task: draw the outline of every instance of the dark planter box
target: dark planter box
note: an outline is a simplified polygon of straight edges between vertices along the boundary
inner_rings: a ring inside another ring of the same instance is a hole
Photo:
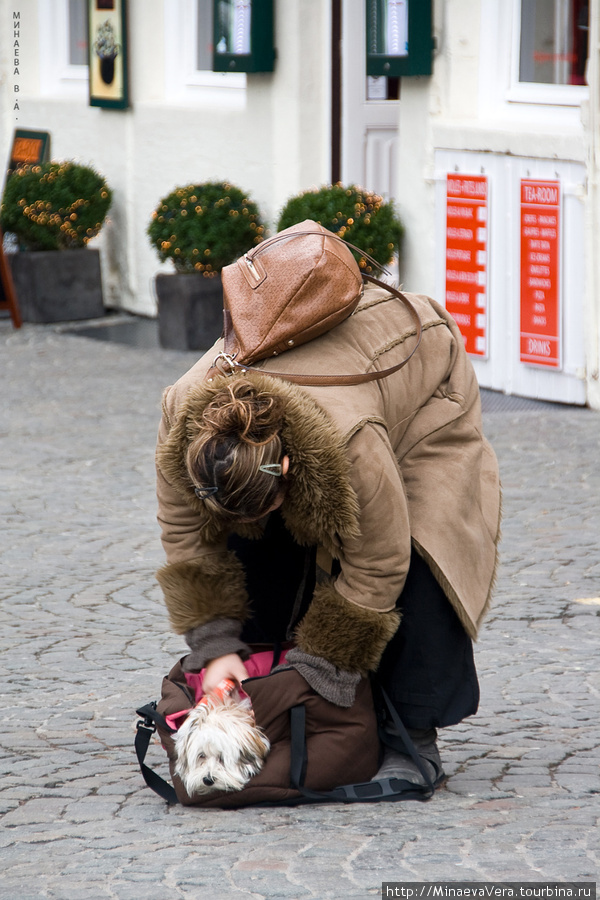
[[[35,323],[49,323],[103,317],[105,312],[103,302],[99,250],[84,248],[75,250],[27,252],[23,251],[6,255],[10,262],[18,305],[24,322]]]
[[[188,274],[157,274],[156,279],[156,291],[158,302],[159,340],[161,347],[167,349],[184,350],[208,350],[222,334],[223,326],[223,297],[221,276],[208,279],[199,274]]]

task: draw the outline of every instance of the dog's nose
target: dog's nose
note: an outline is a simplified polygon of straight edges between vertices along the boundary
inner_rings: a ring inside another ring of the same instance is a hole
[[[203,784],[209,787],[213,785],[214,784],[214,780],[212,777],[208,776],[203,776]]]

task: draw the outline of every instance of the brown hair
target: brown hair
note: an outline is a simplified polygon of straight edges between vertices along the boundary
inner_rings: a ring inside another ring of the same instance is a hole
[[[260,466],[281,462],[284,450],[280,434],[283,418],[283,401],[267,392],[257,389],[251,381],[241,378],[233,381],[217,392],[195,424],[199,427],[199,432],[189,445],[186,457],[187,470],[196,489],[217,488],[202,498],[209,513],[224,519],[238,518],[258,519],[273,506],[282,487],[282,479],[260,470]]]

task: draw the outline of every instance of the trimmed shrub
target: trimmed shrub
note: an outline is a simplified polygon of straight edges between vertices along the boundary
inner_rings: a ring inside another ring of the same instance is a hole
[[[161,261],[172,260],[178,273],[198,271],[206,277],[213,277],[249,249],[263,240],[265,232],[257,205],[239,188],[227,182],[208,182],[200,184],[179,187],[162,199],[153,214],[147,233]]]
[[[84,247],[101,230],[112,200],[112,192],[101,175],[91,168],[72,162],[66,161],[27,166],[16,170],[7,181],[0,213],[0,224],[5,231],[14,233],[23,247],[28,250],[60,250]]]
[[[404,232],[403,226],[391,202],[386,202],[378,195],[353,185],[345,186],[339,183],[303,192],[289,199],[281,212],[277,227],[278,232],[307,219],[315,221],[367,253],[383,266],[391,261],[395,253],[399,253]],[[369,273],[374,269],[366,257],[353,251],[361,268]]]

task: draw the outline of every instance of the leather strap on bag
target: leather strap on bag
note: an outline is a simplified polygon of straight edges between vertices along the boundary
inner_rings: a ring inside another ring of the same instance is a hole
[[[400,300],[408,310],[415,325],[415,345],[409,355],[399,363],[384,370],[358,374],[320,375],[305,375],[266,370],[258,367],[237,362],[234,353],[229,352],[232,348],[233,324],[229,310],[224,311],[224,350],[215,358],[211,372],[215,369],[225,375],[243,374],[248,371],[266,374],[294,383],[307,386],[352,385],[361,384],[382,379],[398,371],[406,365],[418,349],[422,335],[422,326],[417,310],[404,294],[395,288],[365,273],[361,273],[362,279],[384,289],[390,294]],[[282,232],[264,241],[246,255],[249,264],[255,265],[256,257],[273,244],[281,240],[290,240],[295,237],[314,235],[314,231],[298,231],[292,235]],[[366,252],[333,233],[329,233],[328,237],[336,240],[365,257],[378,268],[387,273],[387,270],[383,267]],[[268,275],[259,268],[255,273],[258,278],[257,284],[261,284]]]

